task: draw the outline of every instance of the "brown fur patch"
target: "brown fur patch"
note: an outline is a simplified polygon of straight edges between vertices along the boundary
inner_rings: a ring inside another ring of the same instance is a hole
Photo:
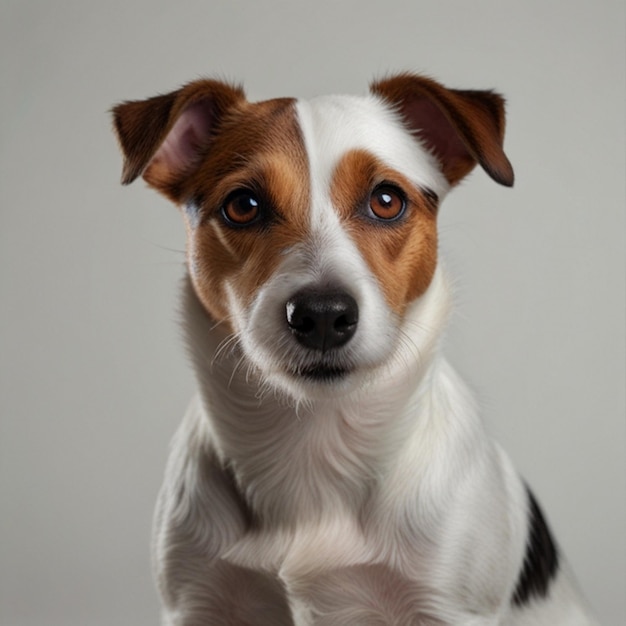
[[[437,254],[436,203],[429,191],[419,189],[404,176],[381,162],[367,151],[353,150],[345,155],[338,164],[333,175],[331,187],[331,198],[349,232],[372,271],[377,277],[390,307],[401,315],[408,304],[424,293],[431,281],[436,266]],[[404,215],[395,221],[385,222],[368,217],[366,212],[370,194],[376,186],[383,183],[391,183],[404,192],[407,206]]]
[[[220,131],[213,139],[205,158],[195,172],[182,182],[180,191],[184,197],[195,198],[199,208],[198,225],[188,219],[189,262],[195,287],[202,302],[216,320],[228,320],[228,310],[225,286],[227,281],[235,291],[241,304],[247,305],[259,288],[275,271],[284,250],[304,239],[308,230],[309,180],[307,159],[292,100],[281,99],[258,103],[240,105],[221,122]],[[264,206],[261,221],[242,228],[234,228],[225,223],[221,215],[221,208],[228,194],[240,187],[254,191]]]

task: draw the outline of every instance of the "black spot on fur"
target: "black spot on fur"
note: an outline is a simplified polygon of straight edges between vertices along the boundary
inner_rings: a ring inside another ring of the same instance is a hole
[[[519,577],[513,597],[513,605],[520,607],[529,603],[532,599],[546,598],[551,583],[556,576],[559,566],[559,554],[550,530],[538,504],[531,491],[527,488],[528,500],[528,509],[529,525],[525,557],[523,567]]]

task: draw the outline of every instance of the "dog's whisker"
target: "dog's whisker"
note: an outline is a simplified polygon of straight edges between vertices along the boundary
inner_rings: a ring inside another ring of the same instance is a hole
[[[151,246],[162,250],[179,254],[186,256],[186,250],[182,249],[173,248],[156,242],[149,239],[144,238],[143,241]]]
[[[237,373],[239,370],[247,361],[245,355],[242,354],[233,367],[229,378],[227,384],[227,388],[231,388],[235,379],[237,378]]]
[[[229,317],[216,321],[210,326],[210,330],[212,331],[218,328],[218,327],[222,325],[231,324],[232,326],[232,321]]]
[[[216,350],[213,357],[212,364],[223,356],[231,356],[234,352],[238,345],[239,341],[239,336],[237,333],[233,333],[221,341]]]

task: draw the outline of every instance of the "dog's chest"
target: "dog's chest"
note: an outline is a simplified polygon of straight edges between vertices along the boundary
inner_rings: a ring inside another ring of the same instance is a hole
[[[259,570],[270,571],[302,584],[305,580],[319,576],[339,576],[343,570],[348,579],[366,578],[370,583],[380,575],[380,568],[394,572],[399,584],[405,579],[407,585],[414,586],[428,557],[428,546],[432,545],[434,535],[417,542],[412,529],[403,527],[403,517],[389,504],[407,502],[401,491],[417,489],[421,478],[420,464],[414,463],[409,477],[397,452],[397,435],[389,426],[389,403],[385,409],[372,401],[368,407],[342,407],[329,405],[314,415],[303,409],[297,417],[272,415],[274,420],[285,420],[265,439],[259,436],[259,423],[250,434],[237,428],[236,449],[226,450],[240,488],[240,496],[257,521],[235,545],[230,547],[225,557],[232,562]],[[377,566],[372,572],[366,567],[373,564]]]
[[[403,545],[390,528],[386,536],[373,527],[363,527],[357,520],[346,515],[338,515],[333,519],[319,520],[311,525],[303,524],[292,530],[249,533],[227,552],[223,560],[266,574],[280,580],[295,616],[304,623],[313,618],[307,613],[314,607],[316,616],[327,615],[331,620],[327,624],[336,624],[345,610],[350,612],[354,606],[359,606],[364,620],[385,618],[388,624],[411,624],[422,626],[434,626],[441,623],[434,618],[431,609],[436,593],[428,583],[427,573],[431,566],[426,549],[417,542]]]
[[[298,527],[310,525],[313,521],[346,517],[359,518],[375,487],[385,459],[384,452],[387,443],[381,417],[359,407],[345,408],[329,404],[313,411],[304,407],[294,413],[291,409],[277,407],[262,415],[245,416],[240,420],[231,413],[229,428],[225,428],[221,438],[225,454],[232,466],[243,496],[256,515],[271,527]],[[238,422],[233,430],[233,420]]]

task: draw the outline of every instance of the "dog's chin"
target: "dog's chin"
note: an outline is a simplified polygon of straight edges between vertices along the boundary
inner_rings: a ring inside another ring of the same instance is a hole
[[[342,397],[349,394],[362,386],[364,374],[359,367],[344,365],[319,363],[294,366],[290,364],[279,368],[270,369],[257,365],[261,388],[264,393],[274,392],[278,397],[282,396],[289,401],[301,402],[322,400]]]
[[[306,400],[313,401],[341,398],[361,389],[368,377],[369,370],[351,365],[340,365],[314,364],[293,368],[289,368],[274,376],[269,376],[266,380],[284,392],[296,401]]]

